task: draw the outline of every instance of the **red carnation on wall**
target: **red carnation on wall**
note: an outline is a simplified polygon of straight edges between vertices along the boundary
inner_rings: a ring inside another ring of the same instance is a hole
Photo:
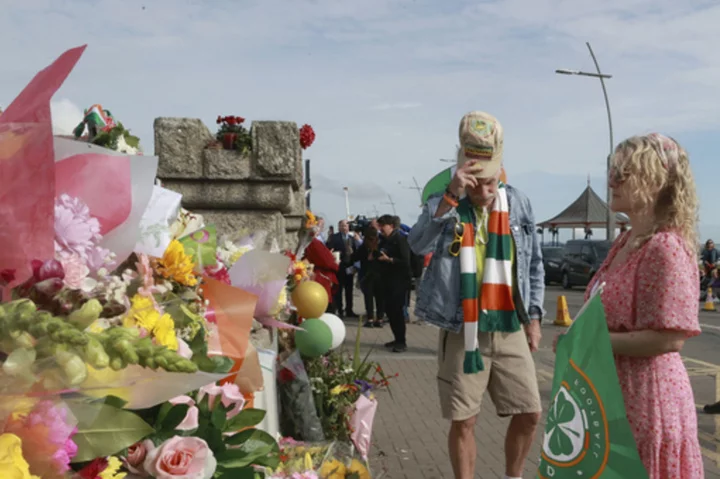
[[[315,133],[313,129],[310,125],[306,124],[300,128],[299,133],[300,141],[300,145],[302,149],[306,149],[312,145],[315,139]]]

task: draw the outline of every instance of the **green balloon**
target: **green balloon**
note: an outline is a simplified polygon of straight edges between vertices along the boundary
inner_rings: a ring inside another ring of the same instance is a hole
[[[300,326],[301,330],[295,330],[295,343],[298,350],[304,357],[315,358],[323,355],[330,351],[332,344],[332,332],[329,326],[324,322],[319,319],[306,319]]]

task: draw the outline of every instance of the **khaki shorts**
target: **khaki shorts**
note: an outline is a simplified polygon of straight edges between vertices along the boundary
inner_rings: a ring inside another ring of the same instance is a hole
[[[512,333],[478,333],[479,349],[482,355],[484,370],[474,374],[465,374],[463,370],[464,356],[464,335],[441,330],[439,339],[438,358],[439,365],[438,384],[441,408],[443,417],[455,421],[462,421],[476,416],[480,412],[484,392],[488,392],[499,416],[509,416],[527,413],[537,413],[542,411],[535,367],[524,330]]]

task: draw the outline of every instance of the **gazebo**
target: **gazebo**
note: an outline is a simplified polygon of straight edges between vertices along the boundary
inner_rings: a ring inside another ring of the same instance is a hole
[[[607,224],[608,205],[597,194],[591,187],[588,180],[588,185],[581,195],[562,212],[552,218],[537,224],[537,226],[543,230],[548,229],[552,235],[552,243],[556,245],[558,232],[560,228],[571,228],[573,231],[573,240],[575,237],[575,229],[582,228],[589,230],[594,227],[601,227]],[[616,224],[621,228],[628,224],[629,220],[624,214],[616,213]]]

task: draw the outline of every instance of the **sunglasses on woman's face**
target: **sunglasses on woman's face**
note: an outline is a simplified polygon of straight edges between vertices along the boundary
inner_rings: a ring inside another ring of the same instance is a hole
[[[454,234],[455,236],[453,242],[448,246],[449,254],[456,257],[460,254],[462,243],[462,239],[464,231],[464,225],[460,222],[456,222],[454,228]]]

